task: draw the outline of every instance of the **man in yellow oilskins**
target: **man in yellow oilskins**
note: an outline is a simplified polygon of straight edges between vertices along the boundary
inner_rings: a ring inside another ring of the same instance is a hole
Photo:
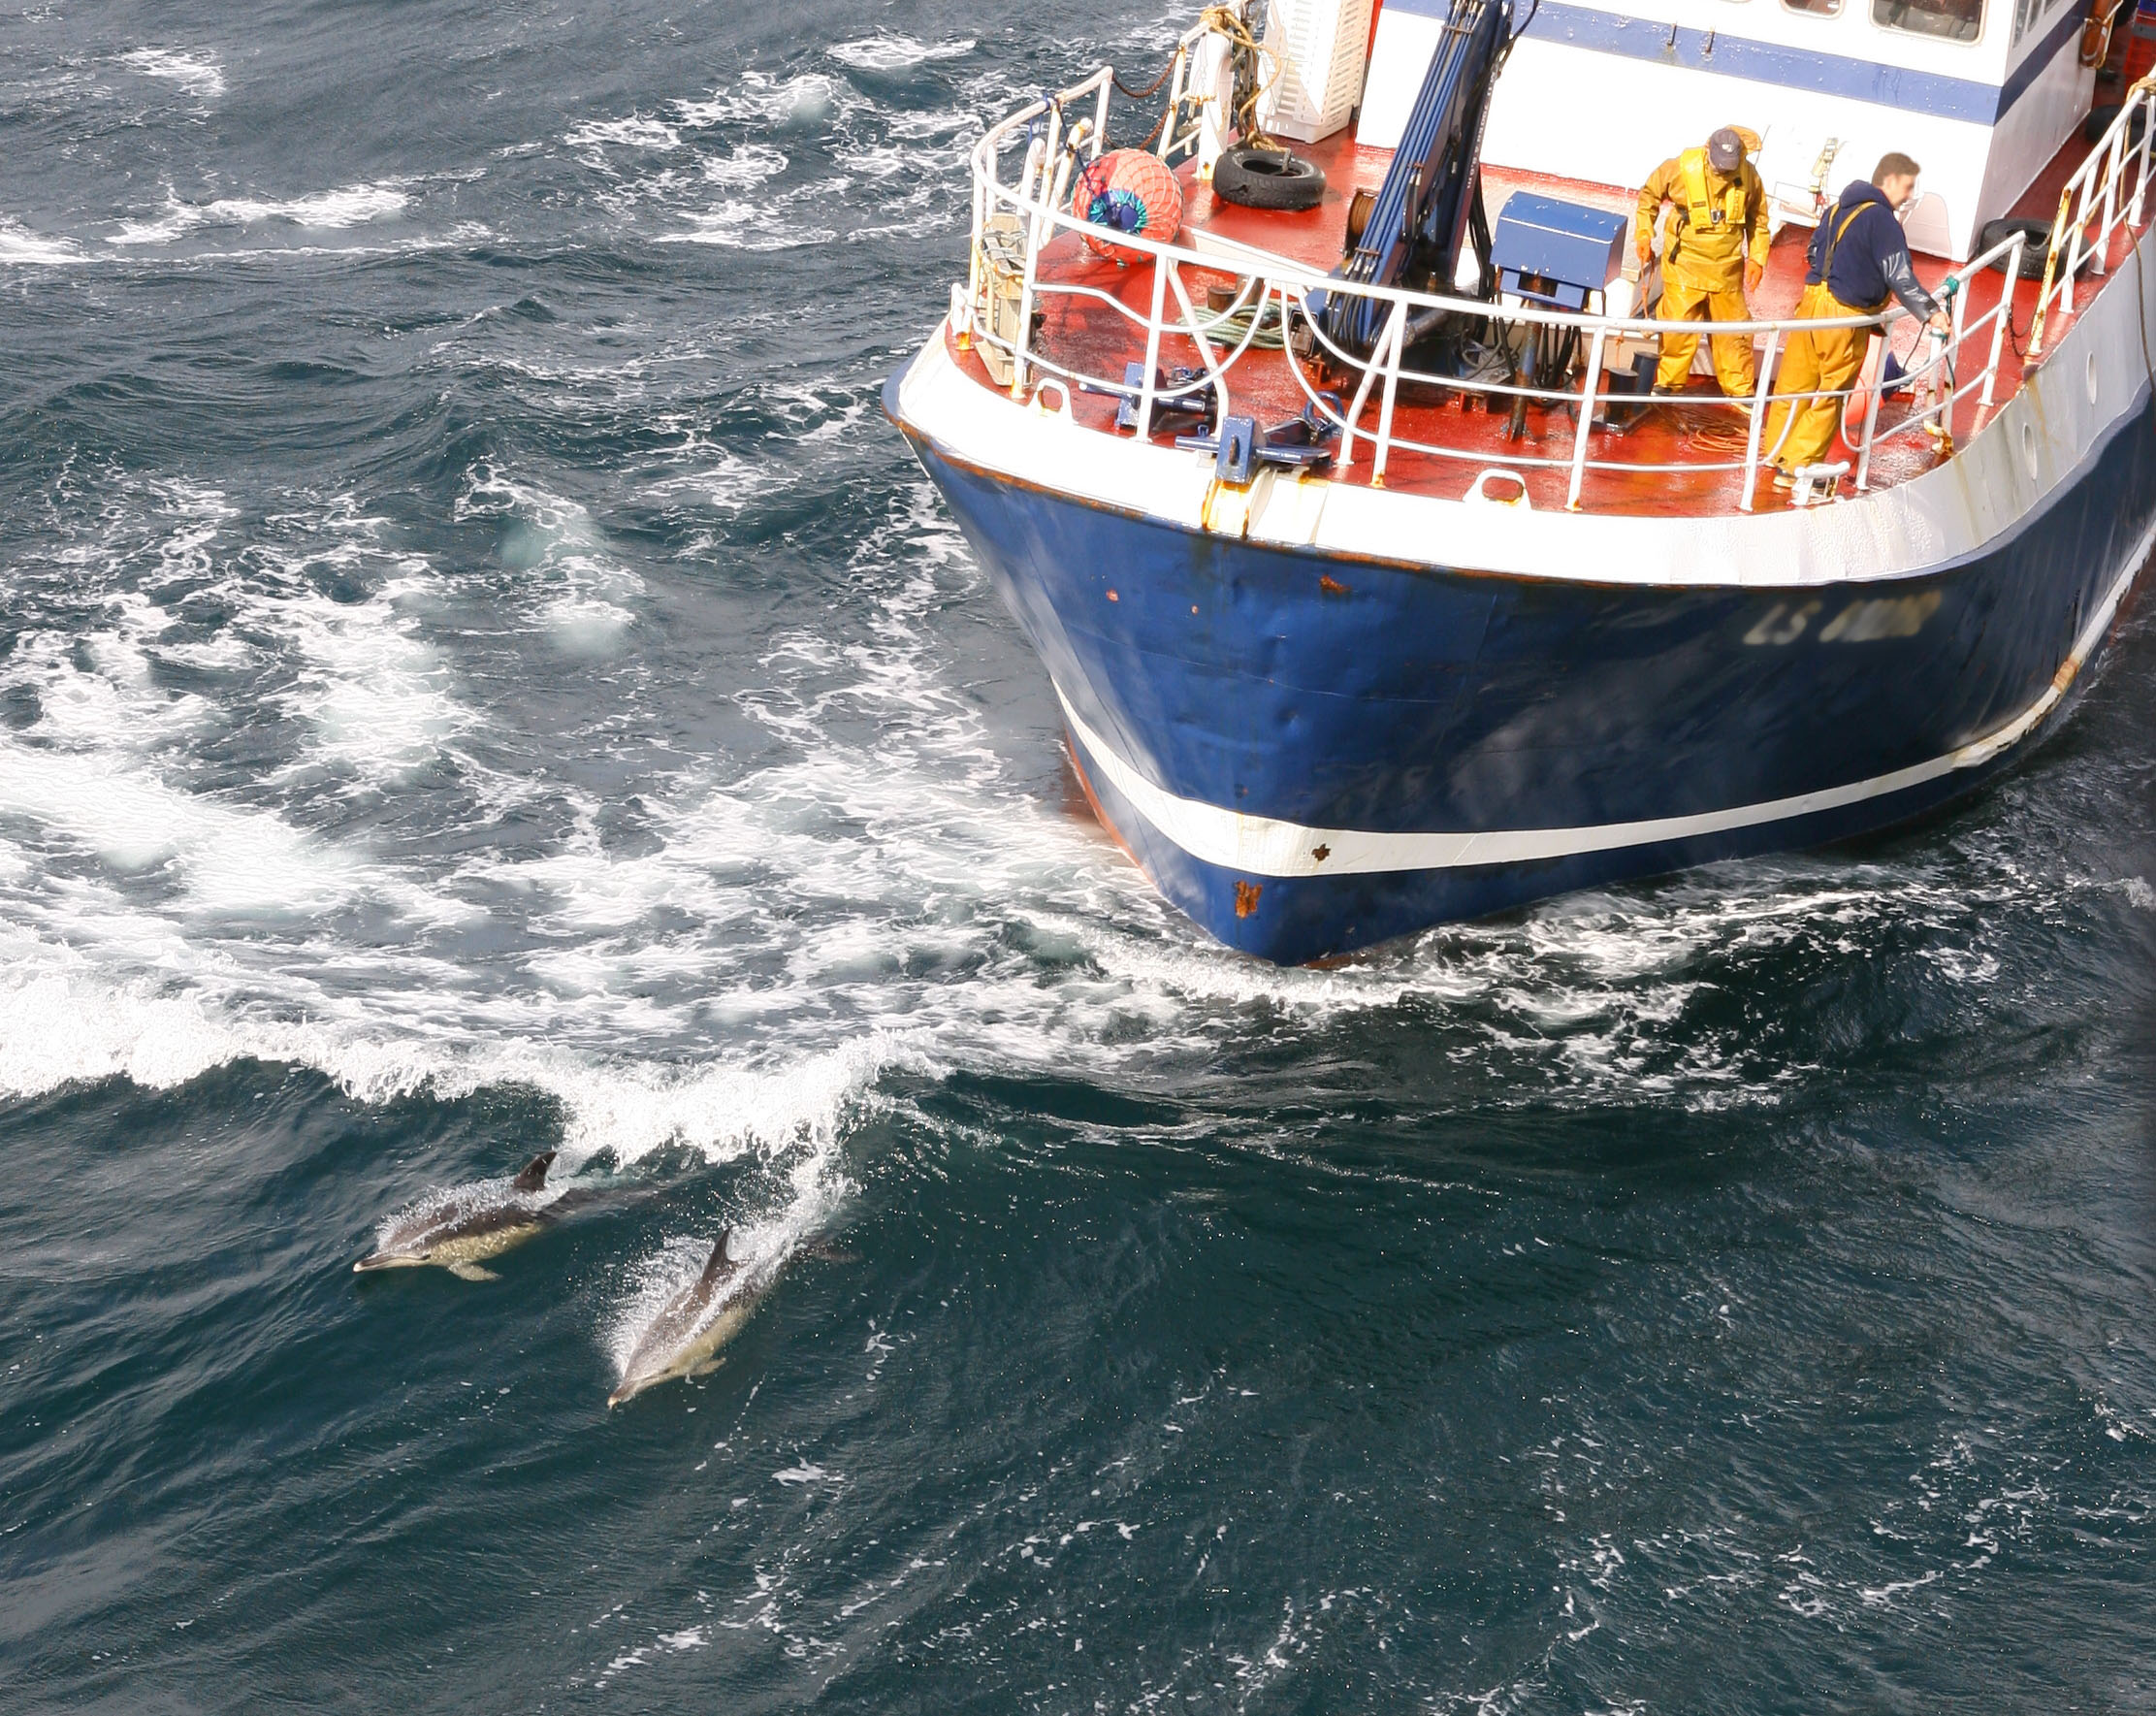
[[[1877,314],[1894,298],[1937,334],[1950,333],[1950,319],[1917,281],[1897,211],[1912,199],[1920,168],[1908,155],[1892,151],[1882,158],[1870,182],[1853,181],[1824,213],[1811,241],[1806,285],[1796,312],[1800,320]],[[1821,460],[1832,443],[1845,402],[1834,396],[1852,386],[1861,371],[1872,328],[1800,330],[1790,336],[1773,387],[1779,396],[1819,391],[1803,400],[1776,399],[1761,442],[1776,469],[1776,486],[1793,487],[1795,472]]]
[[[1746,140],[1735,128],[1718,128],[1704,146],[1689,149],[1658,166],[1639,193],[1634,242],[1643,273],[1651,261],[1654,236],[1664,205],[1675,204],[1665,246],[1659,318],[1666,321],[1743,321],[1751,318],[1746,296],[1761,279],[1770,243],[1766,193],[1756,171],[1746,158]],[[1754,351],[1750,336],[1714,337],[1711,341],[1713,368],[1723,394],[1749,400],[1756,381]],[[1696,334],[1662,334],[1654,392],[1662,396],[1682,391],[1697,349]]]

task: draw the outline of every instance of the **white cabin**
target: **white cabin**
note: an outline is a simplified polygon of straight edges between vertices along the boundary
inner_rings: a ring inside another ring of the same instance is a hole
[[[2090,0],[1636,0],[1625,9],[1557,0],[1514,0],[1522,37],[1496,90],[1483,151],[1494,165],[1607,184],[1640,184],[1658,163],[1726,124],[1749,127],[1764,139],[1757,162],[1781,221],[1813,219],[1815,184],[1829,199],[1890,149],[1912,154],[1923,167],[1919,201],[1906,220],[1913,248],[1966,260],[1984,223],[2007,213],[2090,112],[2095,73],[2079,64],[2079,42]],[[1394,147],[1426,70],[1450,0],[1383,0],[1356,137],[1363,146]]]

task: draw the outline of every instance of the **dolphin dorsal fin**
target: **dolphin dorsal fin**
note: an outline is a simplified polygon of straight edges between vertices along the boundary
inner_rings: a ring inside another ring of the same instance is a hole
[[[730,1268],[727,1253],[732,1231],[730,1226],[723,1232],[714,1247],[701,1278],[705,1282],[716,1280]]]
[[[514,1179],[513,1189],[523,1192],[533,1192],[543,1189],[548,1172],[558,1155],[558,1149],[549,1149],[533,1157]]]

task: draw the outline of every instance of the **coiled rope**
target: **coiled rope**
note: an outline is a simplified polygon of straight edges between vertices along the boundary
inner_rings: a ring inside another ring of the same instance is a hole
[[[1275,63],[1272,76],[1263,79],[1255,70],[1247,80],[1238,76],[1229,121],[1244,141],[1261,147],[1279,147],[1257,121],[1258,104],[1283,75],[1277,56],[1266,49],[1235,5],[1216,4],[1206,7],[1197,21],[1227,41],[1238,55],[1245,55],[1253,67],[1270,58]],[[1133,88],[1111,74],[1110,81],[1117,92],[1132,101],[1146,101],[1171,81],[1176,68],[1179,47],[1153,81],[1142,88]],[[1148,147],[1169,122],[1166,111],[1138,147]]]
[[[1269,292],[1257,304],[1214,313],[1194,325],[1196,331],[1208,339],[1220,336],[1239,344],[1248,333],[1248,348],[1275,352],[1287,344],[1288,329],[1280,313],[1277,300]],[[1253,320],[1257,323],[1256,332],[1251,332]]]

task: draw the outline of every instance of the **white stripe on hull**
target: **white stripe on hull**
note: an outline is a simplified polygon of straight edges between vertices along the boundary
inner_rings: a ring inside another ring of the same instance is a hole
[[[1417,871],[1516,863],[1681,840],[1782,822],[1889,795],[1988,762],[2031,733],[2059,703],[2103,637],[2156,537],[2154,524],[2140,538],[2050,685],[2026,710],[1988,735],[1934,760],[1843,786],[1713,812],[1604,826],[1471,832],[1391,832],[1313,826],[1242,813],[1170,793],[1148,779],[1078,716],[1059,684],[1056,692],[1071,730],[1102,775],[1160,834],[1202,862],[1247,876],[1280,878]]]

